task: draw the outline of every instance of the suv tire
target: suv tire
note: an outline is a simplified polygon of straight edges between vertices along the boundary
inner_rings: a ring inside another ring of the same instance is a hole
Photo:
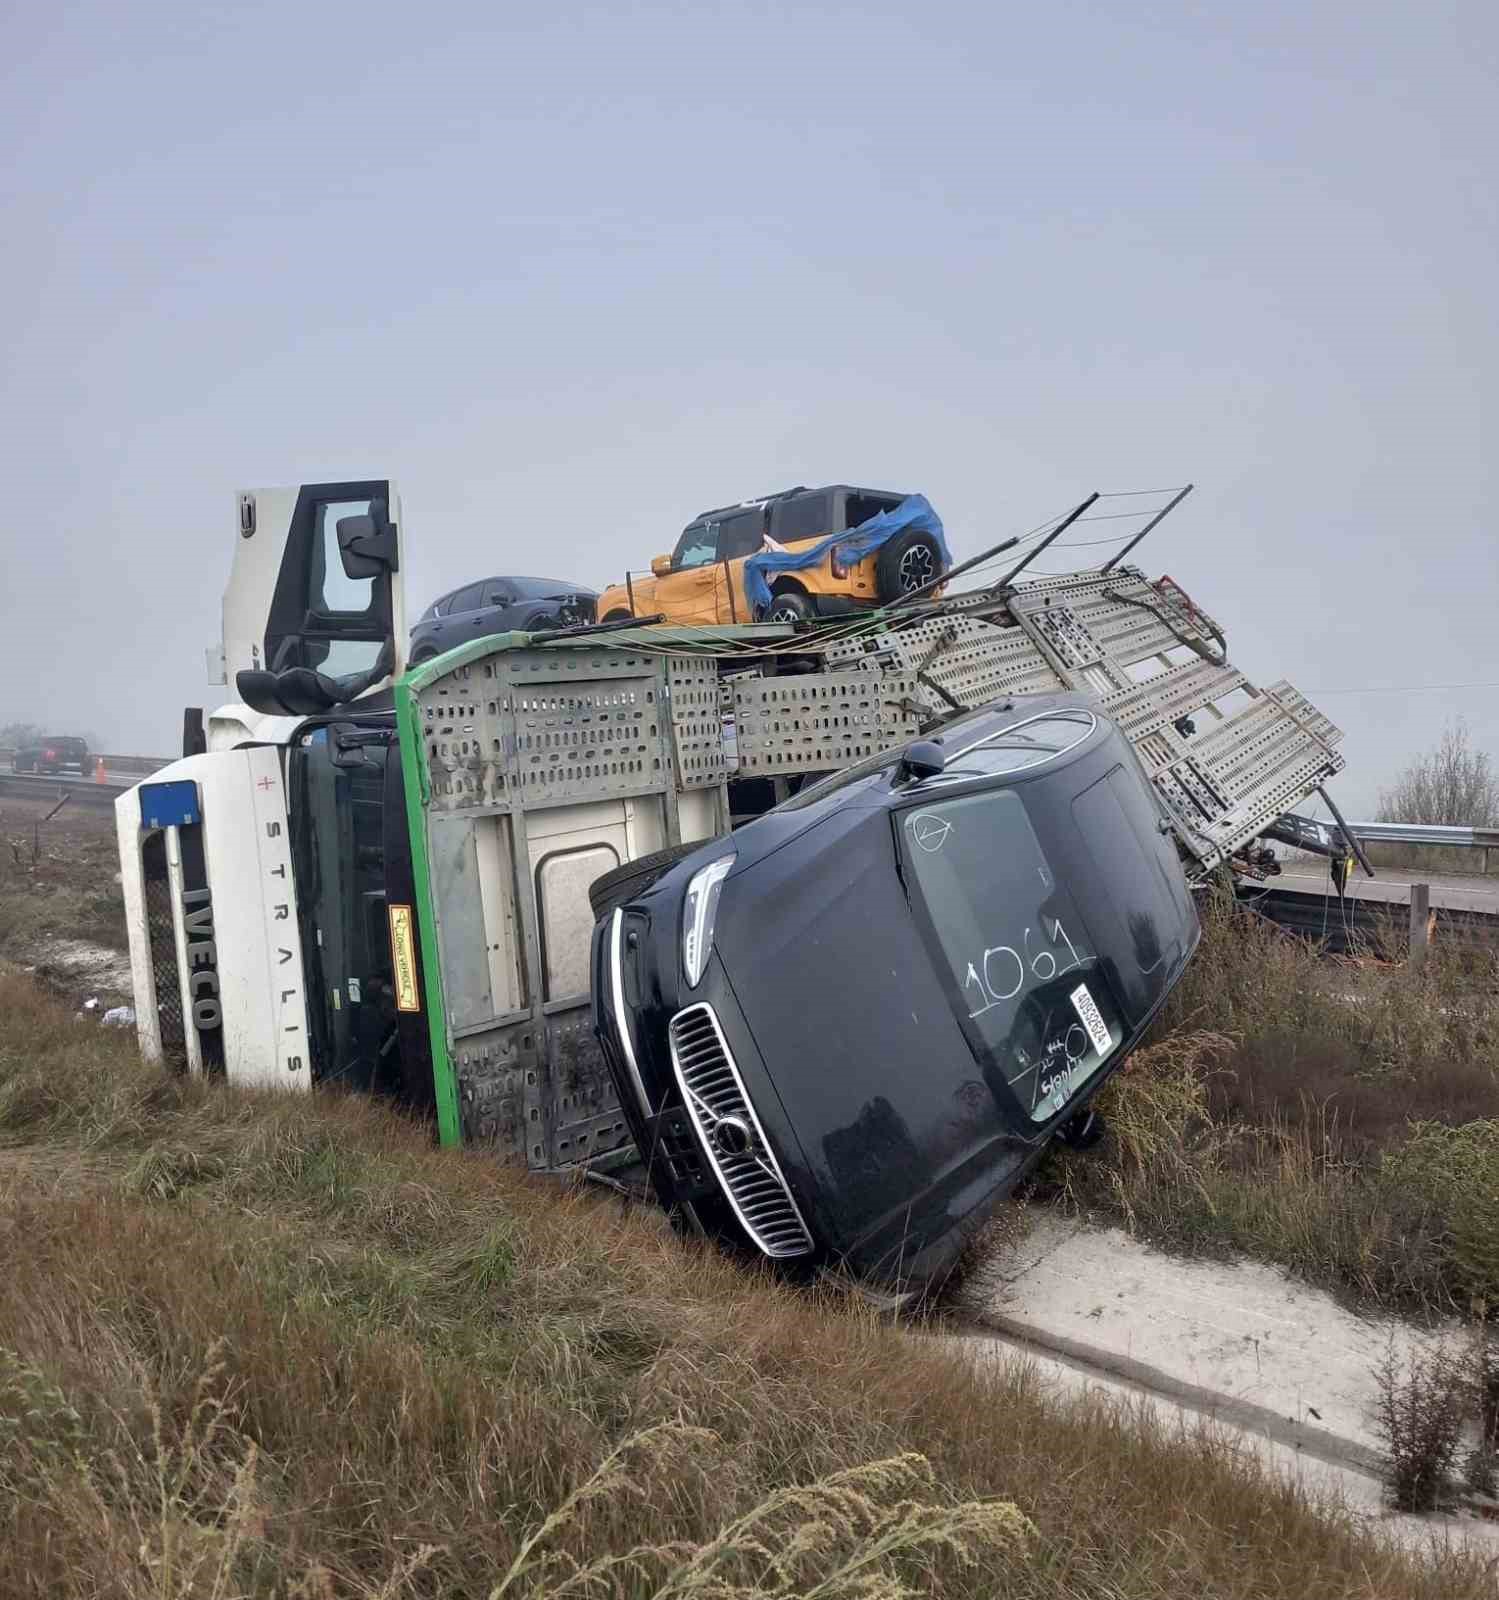
[[[942,559],[938,543],[932,534],[917,530],[911,530],[887,542],[879,552],[876,563],[876,577],[878,594],[881,601],[888,604],[937,577],[943,570]]]
[[[633,613],[625,608],[615,608],[606,614],[601,620],[606,623],[612,623],[632,619]]]
[[[766,621],[785,623],[794,623],[812,619],[816,613],[810,597],[797,590],[787,589],[773,595],[769,609],[766,614]]]
[[[596,920],[602,918],[643,891],[679,861],[709,842],[705,840],[695,843],[679,845],[636,858],[600,876],[589,887],[589,898]]]

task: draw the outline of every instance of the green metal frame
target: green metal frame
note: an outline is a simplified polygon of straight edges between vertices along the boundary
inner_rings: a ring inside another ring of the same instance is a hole
[[[795,628],[779,624],[744,624],[713,627],[655,625],[613,631],[606,635],[558,636],[546,633],[513,632],[476,639],[410,669],[393,684],[414,885],[439,1137],[442,1146],[459,1146],[463,1141],[456,1076],[449,1041],[431,883],[426,821],[431,782],[419,702],[419,694],[455,670],[505,650],[539,647],[561,649],[586,647],[643,645],[683,653],[714,653],[726,646],[789,641],[797,636]]]

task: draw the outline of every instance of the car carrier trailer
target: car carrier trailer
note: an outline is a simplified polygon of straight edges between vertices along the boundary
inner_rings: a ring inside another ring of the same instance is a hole
[[[1232,863],[1342,767],[1339,730],[1287,682],[1257,688],[1228,661],[1223,629],[1175,584],[1124,564],[996,585],[819,624],[689,628],[634,625],[483,639],[405,671],[399,498],[385,479],[241,494],[221,650],[210,653],[240,697],[203,721],[188,715],[184,757],[118,799],[117,820],[141,1048],[189,1072],[301,1090],[339,1082],[431,1107],[443,1144],[479,1143],[534,1169],[607,1172],[637,1157],[595,1030],[590,1004],[591,885],[606,872],[669,847],[716,838],[764,812],[807,780],[929,737],[958,714],[1027,696],[1071,696],[1113,723],[1132,746],[1190,882]]]

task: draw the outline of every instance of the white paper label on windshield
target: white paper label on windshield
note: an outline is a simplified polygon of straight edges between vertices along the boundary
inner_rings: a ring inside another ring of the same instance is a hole
[[[1085,982],[1071,992],[1070,1000],[1094,1047],[1101,1056],[1108,1053],[1113,1043],[1107,1026]]]

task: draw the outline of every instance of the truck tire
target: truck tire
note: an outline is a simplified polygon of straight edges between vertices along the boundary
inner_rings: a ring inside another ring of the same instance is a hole
[[[702,847],[706,840],[698,843],[679,845],[636,858],[604,874],[589,886],[590,903],[596,919],[602,918],[644,890],[678,861]]]
[[[936,539],[932,534],[917,530],[911,530],[888,541],[879,552],[876,563],[877,594],[882,602],[889,603],[929,582],[943,571],[941,552]]]
[[[773,595],[766,620],[779,623],[794,623],[812,619],[816,614],[812,601],[806,594],[794,589],[786,589]]]

